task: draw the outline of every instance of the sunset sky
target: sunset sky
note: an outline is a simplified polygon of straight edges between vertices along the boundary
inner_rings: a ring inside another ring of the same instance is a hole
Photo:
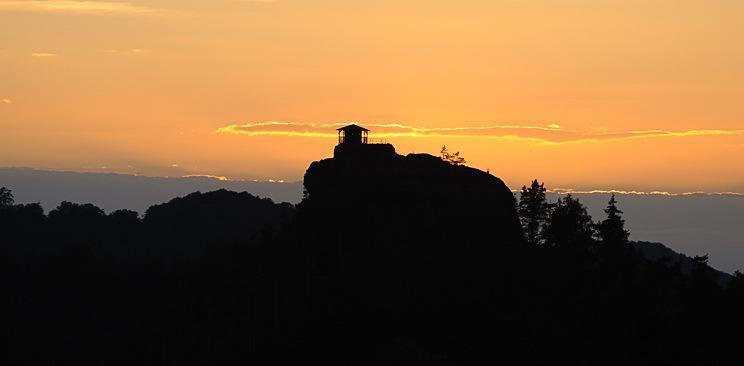
[[[744,192],[744,2],[740,0],[305,0],[0,1],[0,166],[20,166],[44,169],[131,173],[157,176],[212,175],[238,179],[300,180],[310,162],[331,156],[336,141],[334,128],[351,121],[372,129],[371,137],[386,138],[399,153],[422,152],[437,154],[442,145],[461,152],[471,166],[490,171],[515,188],[537,177],[549,186],[580,190],[607,189],[678,192]]]

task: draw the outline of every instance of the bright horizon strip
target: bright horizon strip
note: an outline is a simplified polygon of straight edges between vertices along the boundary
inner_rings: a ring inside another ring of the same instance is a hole
[[[707,196],[739,196],[744,197],[744,193],[736,192],[705,192],[701,191],[689,192],[675,193],[663,191],[652,191],[648,192],[640,191],[614,190],[615,189],[607,190],[576,190],[568,188],[554,188],[545,190],[550,193],[554,193],[559,195],[578,194],[613,194],[628,195],[651,196],[671,196],[669,197],[684,196],[702,195]],[[521,192],[521,190],[513,190],[513,192]]]
[[[674,137],[715,136],[744,136],[744,130],[699,129],[682,131],[650,130],[641,130],[606,132],[595,132],[549,127],[522,125],[501,125],[462,127],[439,127],[435,128],[406,126],[401,124],[380,124],[370,123],[361,125],[372,128],[377,127],[385,128],[389,127],[407,130],[412,132],[370,132],[373,137],[387,138],[396,137],[407,137],[422,138],[431,137],[440,138],[444,137],[467,138],[494,138],[520,140],[544,144],[565,144],[606,141]],[[325,124],[278,122],[260,122],[240,125],[234,124],[216,129],[214,133],[218,134],[223,133],[252,136],[277,136],[335,138],[338,133],[329,130],[345,125],[345,123],[331,123]],[[471,131],[510,130],[534,130],[551,133],[564,133],[577,134],[576,138],[558,141],[543,137],[525,136],[511,133],[503,134],[461,134],[456,132]],[[284,128],[302,128],[307,129],[301,131],[281,130]],[[255,128],[265,128],[270,127],[276,128],[268,130],[251,130]],[[311,130],[320,130],[325,132],[316,132]]]

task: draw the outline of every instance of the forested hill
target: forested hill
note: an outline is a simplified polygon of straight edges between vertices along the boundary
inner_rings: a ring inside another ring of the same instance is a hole
[[[235,191],[247,191],[259,196],[272,198],[275,202],[298,203],[302,197],[302,182],[233,180],[217,176],[180,176],[187,173],[174,172],[175,176],[169,177],[157,177],[129,174],[53,171],[25,168],[0,168],[0,185],[12,190],[18,203],[41,203],[45,209],[50,210],[57,206],[63,201],[91,203],[107,211],[126,209],[144,213],[149,206],[166,202],[174,197],[183,196],[196,191],[204,192],[225,189]]]
[[[192,194],[149,209],[143,217],[125,210],[106,213],[92,205],[65,203],[45,214],[40,205],[14,205],[12,192],[0,190],[0,215],[2,286],[8,305],[2,316],[7,364],[203,365],[240,363],[358,365],[475,365],[514,362],[527,365],[563,363],[586,365],[705,365],[738,364],[738,333],[744,325],[744,278],[738,274],[721,287],[719,273],[708,266],[705,257],[688,258],[684,265],[666,255],[646,256],[628,240],[620,204],[610,197],[605,217],[591,218],[580,201],[570,196],[548,203],[544,187],[536,181],[515,197],[497,176],[461,165],[462,161],[419,154],[400,156],[388,144],[336,151],[334,158],[312,163],[305,176],[306,198],[296,207],[241,193],[222,191]]]
[[[682,273],[688,275],[692,273],[696,266],[696,260],[700,260],[701,258],[690,257],[682,253],[678,253],[661,243],[640,241],[630,243],[632,248],[642,257],[650,261],[662,261],[666,262],[671,266],[677,266]],[[726,287],[730,282],[734,280],[734,276],[725,272],[715,270],[720,285]],[[703,257],[707,261],[707,255]]]

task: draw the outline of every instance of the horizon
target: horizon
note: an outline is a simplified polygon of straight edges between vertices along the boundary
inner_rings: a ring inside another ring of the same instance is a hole
[[[604,210],[611,194],[615,193],[631,233],[631,239],[639,241],[659,242],[679,252],[689,255],[710,255],[710,264],[716,268],[731,273],[742,269],[741,265],[744,261],[744,233],[741,229],[739,219],[744,212],[744,196],[736,195],[700,194],[669,194],[662,192],[647,194],[607,190],[579,191],[548,187],[548,201],[553,202],[569,193],[575,195],[587,208],[593,218],[598,221],[605,216]],[[196,191],[207,192],[223,189],[239,192],[245,191],[257,196],[271,199],[275,202],[299,203],[303,197],[303,183],[299,181],[279,183],[275,182],[247,180],[223,180],[211,177],[157,177],[110,173],[99,173],[57,172],[33,169],[0,169],[0,184],[12,190],[18,203],[40,203],[47,213],[64,201],[79,203],[91,203],[110,213],[120,209],[136,210],[143,218],[148,207],[167,202],[177,197],[184,197]],[[520,190],[512,188],[512,192],[518,200]]]
[[[231,182],[271,183],[284,184],[302,184],[303,180],[266,179],[234,178],[220,175],[202,174],[193,174],[169,176],[167,175],[151,175],[135,173],[114,171],[90,170],[75,170],[42,168],[23,166],[0,166],[0,170],[24,170],[42,172],[89,174],[108,174],[147,178],[178,179],[190,178],[214,180],[218,181]],[[744,192],[715,192],[695,191],[683,192],[655,191],[626,190],[603,187],[597,188],[580,189],[564,187],[546,187],[546,192],[561,195],[575,194],[579,195],[586,194],[605,194],[609,195],[614,194],[636,196],[665,196],[669,197],[700,196],[725,197],[729,196],[734,197],[744,197]],[[505,181],[512,193],[516,194],[521,191],[522,186],[527,186],[529,182],[519,185],[518,184],[512,185]],[[499,176],[489,172],[491,174],[499,178]]]

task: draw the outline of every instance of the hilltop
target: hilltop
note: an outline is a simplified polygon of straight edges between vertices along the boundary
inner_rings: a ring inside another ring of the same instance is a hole
[[[298,225],[305,225],[305,230],[333,232],[342,241],[398,242],[423,241],[447,242],[464,241],[474,246],[481,244],[470,239],[491,238],[489,245],[516,245],[521,242],[521,230],[515,207],[514,196],[501,179],[477,169],[449,164],[441,159],[427,154],[411,154],[404,156],[396,154],[390,145],[358,145],[336,150],[334,158],[322,160],[311,164],[304,177],[306,198],[299,206]]]

